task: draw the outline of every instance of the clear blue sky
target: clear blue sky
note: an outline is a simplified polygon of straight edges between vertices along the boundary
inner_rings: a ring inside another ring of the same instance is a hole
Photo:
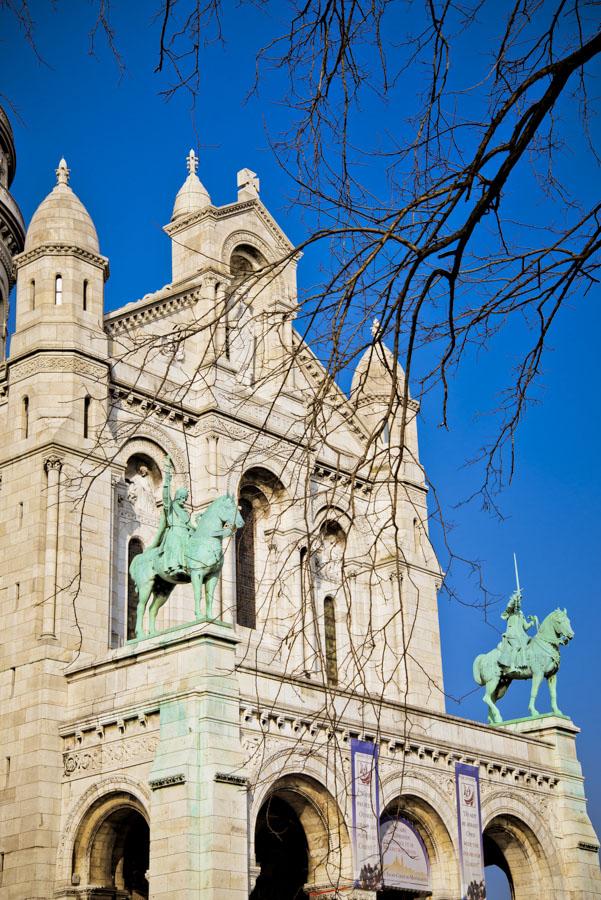
[[[167,103],[158,94],[168,83],[152,71],[156,62],[157,31],[145,4],[123,4],[114,21],[127,68],[122,77],[100,37],[95,58],[88,55],[89,4],[67,0],[54,15],[46,2],[33,2],[39,51],[49,65],[38,63],[5,12],[0,13],[0,71],[2,92],[17,108],[11,113],[18,152],[18,168],[13,190],[27,221],[54,183],[54,168],[64,154],[72,171],[72,185],[94,218],[103,252],[110,258],[111,274],[106,293],[107,309],[115,308],[165,284],[170,279],[170,243],[161,228],[170,218],[174,196],[185,176],[184,158],[191,145],[201,152],[200,176],[217,204],[235,200],[237,170],[247,166],[260,174],[262,199],[294,242],[305,238],[302,217],[290,200],[294,187],[276,163],[267,139],[285,122],[285,111],[275,103],[276,86],[268,83],[260,96],[243,102],[254,73],[254,52],[264,41],[270,26],[258,9],[230,4],[224,23],[227,44],[208,49],[201,92],[195,115],[185,94]],[[601,625],[595,567],[599,558],[601,496],[598,461],[600,360],[596,342],[601,326],[598,289],[585,300],[574,299],[561,315],[538,394],[540,403],[529,411],[517,438],[517,472],[512,485],[499,499],[505,519],[499,522],[474,504],[455,508],[476,486],[476,473],[464,464],[478,448],[489,424],[476,414],[491,405],[498,366],[511,354],[511,335],[498,349],[471,361],[454,383],[450,432],[437,428],[437,410],[424,403],[420,435],[422,459],[453,527],[451,539],[456,554],[481,561],[487,584],[502,600],[514,587],[512,552],[518,553],[526,610],[542,616],[559,604],[568,608],[577,637],[564,652],[559,681],[560,705],[583,730],[578,742],[593,822],[601,829],[601,776],[598,770],[598,746],[601,736],[598,696],[598,647]],[[473,656],[498,642],[501,605],[492,610],[489,624],[480,611],[441,597],[440,610],[448,710],[454,714],[484,720],[484,707],[470,675]],[[467,603],[480,600],[476,584],[459,568],[452,567],[453,586]],[[525,711],[527,685],[513,685],[502,707],[506,718]],[[320,261],[309,253],[299,268],[299,287],[307,286]],[[575,142],[568,157],[569,172],[578,179],[581,147]],[[549,699],[543,685],[539,706],[546,709]],[[375,127],[366,112],[365,128]]]

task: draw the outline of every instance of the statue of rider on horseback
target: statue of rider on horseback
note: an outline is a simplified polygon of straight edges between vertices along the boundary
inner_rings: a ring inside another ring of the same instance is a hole
[[[562,715],[557,703],[556,684],[560,661],[560,647],[567,644],[574,635],[566,610],[558,608],[547,615],[541,624],[536,616],[525,616],[521,608],[522,593],[520,588],[516,565],[516,576],[517,588],[511,596],[502,617],[508,623],[498,647],[485,654],[478,655],[473,664],[474,681],[485,687],[484,701],[488,708],[488,720],[492,725],[503,721],[496,703],[505,693],[513,680],[532,680],[529,708],[530,717],[539,716],[535,704],[540,685],[545,677],[549,686],[552,714]],[[536,632],[531,638],[527,633],[534,624]]]
[[[181,583],[191,583],[194,595],[196,619],[201,619],[201,603],[204,590],[206,619],[213,619],[213,597],[224,561],[223,538],[231,536],[244,525],[236,499],[228,494],[214,500],[193,524],[185,506],[188,496],[187,488],[180,488],[171,496],[173,465],[171,459],[166,457],[163,491],[163,508],[157,533],[147,549],[133,558],[130,567],[130,575],[135,584],[138,596],[136,623],[136,639],[146,636],[143,623],[147,605],[149,610],[149,633],[155,633],[157,613],[166,602],[175,586]]]

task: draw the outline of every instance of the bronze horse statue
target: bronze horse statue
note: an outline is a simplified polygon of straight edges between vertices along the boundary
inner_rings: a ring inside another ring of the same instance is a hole
[[[550,695],[552,712],[556,715],[563,715],[557,706],[556,687],[557,674],[560,663],[560,646],[568,643],[574,635],[566,610],[557,608],[544,619],[537,632],[528,642],[523,651],[524,664],[516,668],[507,668],[499,663],[500,649],[496,648],[485,654],[478,655],[473,664],[473,675],[476,682],[486,688],[483,700],[488,706],[488,723],[498,723],[503,721],[496,703],[506,692],[512,681],[532,679],[532,685],[528,710],[531,716],[538,716],[535,703],[543,677],[547,679]]]
[[[244,524],[235,498],[229,494],[215,499],[202,514],[197,517],[195,525],[191,527],[183,548],[184,566],[179,572],[166,571],[163,550],[165,530],[160,530],[149,547],[133,559],[129,571],[136,588],[138,596],[136,620],[136,639],[146,637],[143,625],[143,620],[146,608],[152,594],[149,610],[149,633],[154,633],[158,611],[167,601],[175,586],[181,583],[192,583],[195,605],[195,617],[200,620],[203,585],[205,597],[206,618],[212,618],[213,595],[223,566],[223,538],[232,534]]]

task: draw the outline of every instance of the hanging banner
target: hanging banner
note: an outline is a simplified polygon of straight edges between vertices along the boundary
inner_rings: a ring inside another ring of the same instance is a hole
[[[479,786],[479,773],[477,767],[456,763],[455,770],[457,802],[461,880],[461,900],[483,900],[486,896]]]
[[[383,886],[393,888],[426,891],[431,889],[430,866],[426,848],[421,837],[412,824],[403,818],[398,817],[384,820],[381,825],[380,832],[383,872]]]
[[[354,879],[354,885],[359,888],[375,890],[382,886],[382,878],[379,839],[379,803],[378,780],[378,759],[377,748],[373,743],[351,739],[352,795]]]
[[[417,891],[427,891],[431,888],[430,865],[426,848],[421,837],[413,825],[405,819],[399,817],[384,820],[381,825],[380,832],[383,872],[383,883],[385,887]]]

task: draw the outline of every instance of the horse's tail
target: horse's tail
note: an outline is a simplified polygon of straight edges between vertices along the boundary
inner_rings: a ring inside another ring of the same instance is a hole
[[[484,685],[485,681],[482,675],[481,670],[481,661],[485,654],[480,654],[474,659],[473,666],[473,677],[477,684]]]

